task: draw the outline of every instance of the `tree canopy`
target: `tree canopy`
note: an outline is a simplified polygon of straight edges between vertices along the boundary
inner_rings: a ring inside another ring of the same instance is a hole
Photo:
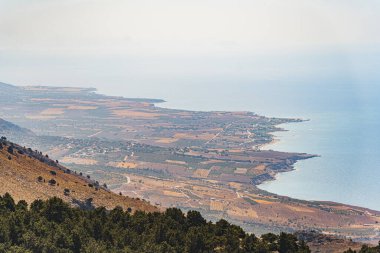
[[[0,253],[5,252],[61,253],[128,252],[166,253],[177,252],[199,253],[208,252],[232,252],[263,253],[276,251],[282,253],[303,253],[310,252],[305,243],[298,241],[294,235],[283,233],[279,235],[269,234],[264,235],[259,238],[252,234],[245,233],[243,229],[224,220],[220,220],[216,223],[208,222],[196,211],[190,211],[186,214],[175,208],[170,208],[163,212],[148,213],[137,211],[133,214],[118,207],[109,211],[103,207],[87,210],[72,207],[59,198],[52,198],[46,201],[36,200],[29,206],[24,200],[16,203],[8,193],[0,197]]]

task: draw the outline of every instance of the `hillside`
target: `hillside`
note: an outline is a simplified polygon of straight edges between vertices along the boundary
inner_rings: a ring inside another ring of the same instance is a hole
[[[24,200],[30,203],[37,199],[47,199],[53,197],[58,197],[75,206],[90,206],[91,202],[93,206],[105,206],[108,210],[120,205],[125,210],[131,208],[133,212],[134,210],[152,211],[158,210],[145,201],[118,195],[109,191],[105,186],[99,186],[99,183],[88,178],[80,175],[60,165],[55,161],[51,160],[40,152],[27,149],[12,143],[3,138],[0,143],[0,194],[10,193],[16,201]]]
[[[0,88],[3,92],[3,93],[5,96],[7,92],[17,91],[19,88],[15,86],[1,82],[0,83]]]
[[[29,135],[33,135],[35,134],[31,131],[25,128],[23,128],[10,122],[0,118],[0,135],[4,136],[15,135],[22,136]]]

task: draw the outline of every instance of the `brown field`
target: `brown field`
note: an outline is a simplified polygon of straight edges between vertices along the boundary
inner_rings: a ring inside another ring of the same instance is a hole
[[[193,174],[194,177],[201,178],[207,178],[210,172],[210,170],[202,169],[197,169]]]
[[[178,139],[172,138],[162,138],[154,141],[157,143],[166,144],[170,144],[178,141]]]
[[[70,152],[70,149],[66,149],[58,147],[55,147],[45,152],[48,154],[50,155],[48,156],[55,157],[63,157],[68,153]]]
[[[227,210],[228,215],[234,217],[244,217],[250,219],[257,219],[258,217],[258,213],[251,209],[245,209],[234,206],[231,209]]]
[[[266,169],[266,165],[262,164],[259,165],[254,168],[254,170],[260,171],[264,171]]]
[[[268,205],[269,204],[273,204],[273,202],[265,200],[259,199],[253,199],[254,201],[260,204]]]
[[[161,114],[150,112],[137,111],[129,110],[113,110],[112,113],[117,116],[121,117],[134,118],[141,118],[152,119],[161,116]]]
[[[32,98],[31,101],[36,102],[47,102],[54,101],[52,102],[56,101],[54,99],[46,98]]]
[[[49,116],[60,115],[64,114],[64,108],[49,108],[47,109],[46,109],[40,112],[40,115],[44,115],[45,117],[45,115]]]
[[[218,163],[221,161],[219,160],[208,160],[200,163],[205,165],[209,164]]]
[[[242,149],[232,149],[228,151],[231,153],[238,153],[242,151]]]
[[[216,180],[204,180],[207,182],[212,184],[216,184],[220,182]]]
[[[291,209],[293,211],[298,212],[302,212],[313,213],[316,212],[311,209],[306,207],[296,206],[292,206],[288,205],[287,208]]]
[[[224,211],[224,204],[222,202],[211,200],[210,203],[210,210],[215,211]]]
[[[186,195],[181,192],[166,190],[163,191],[164,195],[172,197],[186,197]]]
[[[215,137],[215,134],[209,133],[194,134],[182,133],[176,133],[175,135],[174,133],[174,138],[179,139],[199,140],[205,140],[207,141]]]
[[[84,106],[76,105],[72,105],[70,106],[69,106],[65,109],[72,110],[94,110],[98,108],[97,106]]]
[[[229,186],[235,189],[240,190],[241,190],[243,185],[239,183],[233,182],[231,182],[227,184],[229,185]]]
[[[28,115],[24,116],[28,119],[35,120],[47,120],[54,119],[57,117],[55,116],[39,115]]]
[[[68,156],[61,158],[60,162],[70,164],[85,165],[95,165],[99,162],[97,160],[91,159],[82,158],[76,157],[66,157]]]
[[[245,168],[236,168],[234,172],[236,174],[246,174],[247,173],[247,169]]]
[[[175,164],[186,165],[187,163],[183,161],[171,160],[166,160],[167,163],[171,163]]]
[[[126,168],[126,169],[130,168],[133,169],[137,167],[138,165],[137,163],[133,162],[127,162],[124,161],[120,162],[110,162],[106,165],[113,167],[122,168]]]

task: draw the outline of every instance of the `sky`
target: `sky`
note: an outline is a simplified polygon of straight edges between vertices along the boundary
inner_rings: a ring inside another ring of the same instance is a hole
[[[238,81],[291,81],[318,76],[322,78],[348,78],[361,79],[365,76],[366,80],[377,79],[378,60],[380,53],[380,0],[221,0],[108,0],[0,0],[0,81],[22,85],[29,84],[108,87],[127,87],[133,96],[154,96],[147,89],[155,90],[157,86],[169,83],[174,87],[218,83],[222,80],[232,83]]]

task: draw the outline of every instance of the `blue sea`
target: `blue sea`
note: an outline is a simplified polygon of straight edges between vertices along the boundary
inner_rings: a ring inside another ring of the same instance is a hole
[[[169,84],[161,86],[162,90],[147,96],[164,98],[168,102],[158,105],[164,107],[194,110],[248,110],[267,116],[303,118],[309,120],[304,122],[280,125],[288,131],[273,133],[278,142],[265,148],[275,150],[301,152],[320,155],[319,157],[298,162],[295,166],[295,171],[279,174],[275,181],[265,182],[259,188],[275,193],[307,200],[320,200],[333,201],[380,210],[380,87],[374,83],[360,83],[349,81],[329,81],[320,83],[316,82],[308,82],[286,83],[274,81],[241,83],[232,85],[211,84],[207,82],[197,85],[170,86]]]

